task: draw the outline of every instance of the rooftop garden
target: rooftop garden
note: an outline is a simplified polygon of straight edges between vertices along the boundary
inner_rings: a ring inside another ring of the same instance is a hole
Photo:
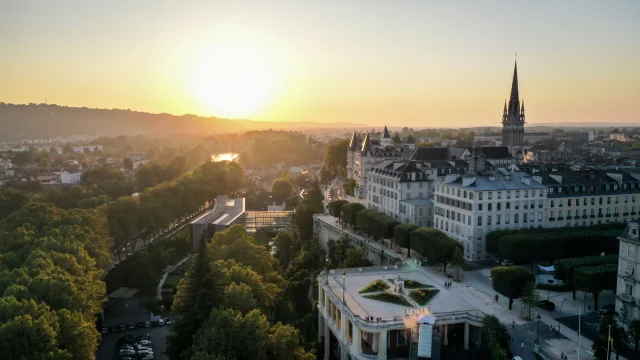
[[[427,288],[433,288],[433,286],[431,285],[424,284],[417,281],[412,280],[408,279],[410,280],[404,280],[404,287],[408,289]],[[386,279],[389,283],[393,284],[395,280],[393,279]]]
[[[384,291],[390,288],[391,287],[382,280],[376,280],[365,287],[358,292],[361,293],[368,293]]]
[[[384,292],[380,293],[367,295],[364,295],[363,297],[376,300],[390,303],[405,306],[412,306],[405,298],[401,296],[394,293]]]
[[[428,303],[439,291],[438,289],[432,288],[428,288],[424,289],[420,289],[412,291],[409,295],[412,299],[416,301],[419,305],[424,305]]]

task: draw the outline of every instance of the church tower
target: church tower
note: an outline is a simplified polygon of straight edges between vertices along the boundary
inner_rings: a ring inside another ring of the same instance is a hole
[[[503,126],[502,133],[502,140],[503,146],[507,146],[512,156],[522,160],[524,153],[524,133],[525,115],[524,102],[520,106],[517,71],[517,61],[514,67],[514,69],[511,92],[509,102],[504,105],[502,122]]]

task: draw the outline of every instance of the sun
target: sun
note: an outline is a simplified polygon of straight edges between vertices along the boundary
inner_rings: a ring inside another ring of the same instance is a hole
[[[215,116],[231,118],[249,118],[254,116],[266,105],[274,90],[273,82],[274,74],[274,69],[265,53],[244,44],[227,43],[215,45],[200,57],[199,63],[195,66],[193,76],[193,85],[195,93],[202,107]]]

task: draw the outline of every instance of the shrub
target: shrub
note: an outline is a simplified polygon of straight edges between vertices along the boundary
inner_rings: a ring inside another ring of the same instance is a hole
[[[335,200],[329,202],[328,207],[329,214],[332,216],[339,218],[341,217],[341,207],[349,202],[345,200]]]
[[[417,281],[411,280],[405,280],[404,283],[404,287],[407,288],[431,288],[434,286],[423,284]]]
[[[386,290],[390,288],[391,287],[382,280],[376,280],[359,291],[359,293],[364,293],[377,292]]]
[[[416,301],[419,305],[424,305],[428,303],[428,301],[432,299],[439,291],[439,290],[434,288],[431,288],[427,289],[420,289],[412,291],[409,295],[412,299]]]
[[[393,293],[383,292],[375,294],[368,295],[364,295],[363,297],[375,300],[391,303],[406,306],[412,306],[404,297]]]
[[[559,284],[540,283],[536,283],[536,288],[542,290],[556,291],[558,292],[567,291],[572,289],[571,285],[567,283]]]
[[[352,225],[356,225],[356,216],[357,212],[366,208],[361,203],[355,202],[350,202],[352,203],[347,203],[341,206],[340,210],[341,212],[341,219],[348,224]]]

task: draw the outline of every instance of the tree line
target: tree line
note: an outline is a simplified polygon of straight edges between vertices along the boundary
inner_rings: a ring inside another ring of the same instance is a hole
[[[460,243],[434,228],[419,227],[413,224],[402,224],[383,213],[372,209],[366,209],[361,203],[336,200],[328,203],[329,214],[336,217],[341,221],[354,227],[357,231],[361,231],[374,239],[391,239],[395,245],[407,249],[409,257],[412,250],[426,258],[430,265],[443,264],[445,274],[448,265],[464,267],[463,249]]]
[[[556,259],[594,255],[602,253],[617,254],[619,245],[617,238],[625,224],[614,223],[588,227],[544,229],[495,230],[486,235],[486,250],[490,253],[497,254],[499,259],[508,259],[518,263],[532,263],[536,261],[548,260],[552,261]]]
[[[96,316],[100,311],[106,298],[105,284],[101,279],[111,260],[111,243],[105,218],[98,209],[89,210],[81,209],[62,210],[50,204],[29,201],[3,219],[0,224],[0,295],[0,359],[90,359],[95,357],[99,336],[95,324]]]

